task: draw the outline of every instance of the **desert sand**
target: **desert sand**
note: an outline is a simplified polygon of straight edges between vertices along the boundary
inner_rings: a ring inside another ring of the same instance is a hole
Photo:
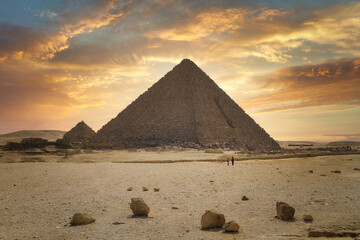
[[[168,158],[191,159],[188,152],[168,153],[137,153],[126,153],[119,151],[110,151],[96,154],[82,154],[66,157],[56,156],[66,162],[57,162],[56,157],[41,156],[45,162],[5,163],[6,154],[1,157],[0,172],[0,239],[307,239],[308,228],[324,230],[360,231],[360,171],[353,170],[360,167],[360,155],[332,156],[293,159],[236,161],[234,166],[227,166],[225,162],[136,163],[123,163],[127,160],[146,159],[146,154],[151,159]],[[227,221],[234,220],[240,225],[240,232],[236,234],[227,234],[220,231],[208,231],[200,230],[200,219],[205,210],[211,210],[224,214]],[[131,218],[130,202],[133,197],[142,197],[150,208],[149,218]],[[295,208],[295,221],[287,222],[274,218],[276,214],[275,203],[282,200]],[[70,218],[77,212],[84,212],[97,219],[93,224],[73,227],[69,226]],[[302,219],[303,214],[311,214],[314,219],[313,223],[305,223]],[[125,224],[112,225],[116,220]],[[152,188],[160,188],[160,192],[154,192]],[[146,192],[142,191],[143,186],[150,189]],[[248,197],[248,201],[241,200],[244,195]],[[127,191],[127,187],[133,187],[133,191]],[[332,173],[336,169],[342,173]]]

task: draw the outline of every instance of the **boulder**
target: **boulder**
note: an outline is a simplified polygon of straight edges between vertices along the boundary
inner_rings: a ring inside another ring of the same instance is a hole
[[[225,218],[223,214],[221,214],[210,211],[207,210],[203,215],[201,219],[201,228],[203,229],[218,228],[222,228],[222,227],[225,223]]]
[[[128,186],[127,191],[132,191],[133,189],[133,187],[129,187]]]
[[[238,225],[235,221],[232,221],[225,223],[224,228],[226,233],[227,232],[238,232],[239,230],[239,223]]]
[[[335,170],[330,172],[334,173],[341,173],[341,171],[339,170]]]
[[[277,214],[277,218],[283,220],[292,220],[294,216],[295,210],[295,209],[287,204],[288,203],[282,202],[277,202],[276,205]]]
[[[160,188],[154,188],[152,189],[156,192],[159,192],[160,190]]]
[[[135,217],[136,216],[148,216],[150,209],[147,204],[146,204],[142,198],[132,198],[131,201],[130,207]]]
[[[89,224],[95,222],[96,219],[93,218],[87,214],[83,213],[75,213],[72,217],[72,218],[70,222],[71,225],[82,225]]]
[[[143,186],[143,188],[142,186],[143,191],[148,191],[149,189],[148,188]]]

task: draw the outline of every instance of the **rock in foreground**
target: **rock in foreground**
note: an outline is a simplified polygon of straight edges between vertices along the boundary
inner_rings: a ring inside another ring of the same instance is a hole
[[[93,218],[87,214],[83,213],[75,213],[72,217],[72,218],[70,222],[71,225],[82,225],[89,224],[95,222],[96,219]]]
[[[306,222],[309,223],[313,221],[313,217],[310,215],[303,215],[303,219],[305,223]]]
[[[201,227],[202,229],[221,228],[225,223],[225,218],[223,214],[221,214],[210,211],[207,210],[203,215],[201,219]]]
[[[239,224],[238,224],[234,221],[229,221],[231,222],[227,222],[224,227],[225,228],[225,232],[238,232],[239,230]]]
[[[287,204],[288,203],[282,202],[277,202],[276,205],[277,214],[277,218],[283,220],[292,220],[294,216],[295,210],[295,209]]]
[[[142,198],[132,198],[131,201],[130,207],[135,217],[136,216],[148,216],[150,209],[147,204],[146,204]]]

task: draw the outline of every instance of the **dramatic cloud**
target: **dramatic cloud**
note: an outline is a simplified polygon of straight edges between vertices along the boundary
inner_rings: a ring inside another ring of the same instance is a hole
[[[57,52],[58,53],[69,47],[68,41],[79,34],[90,33],[99,28],[108,25],[123,16],[128,7],[122,8],[119,9],[115,1],[102,1],[100,6],[96,6],[90,9],[91,14],[73,14],[70,18],[70,13],[66,13],[62,15],[58,15],[58,19],[65,19],[71,23],[66,22],[57,26],[58,30],[51,34],[47,34],[42,32],[35,32],[28,28],[24,28],[7,24],[1,24],[0,27],[1,44],[0,53],[0,61],[11,60],[19,60],[23,59],[40,60],[44,61],[53,58]]]
[[[253,81],[259,84],[259,92],[264,93],[243,103],[249,108],[262,108],[261,111],[270,111],[285,110],[297,108],[313,107],[333,105],[360,105],[360,58],[356,59],[346,59],[335,61],[327,62],[315,65],[310,65],[288,68],[279,70],[267,76],[260,76]]]

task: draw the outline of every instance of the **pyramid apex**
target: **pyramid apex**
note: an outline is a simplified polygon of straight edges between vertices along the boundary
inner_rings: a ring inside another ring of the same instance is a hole
[[[186,58],[182,60],[179,65],[187,64],[191,64],[196,65],[193,61],[187,58]]]

